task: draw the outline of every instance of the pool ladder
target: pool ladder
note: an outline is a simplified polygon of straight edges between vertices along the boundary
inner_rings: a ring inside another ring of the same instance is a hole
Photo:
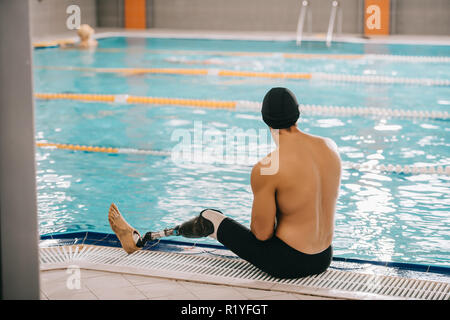
[[[326,43],[327,47],[330,47],[332,42],[334,26],[335,25],[336,17],[337,15],[338,23],[338,27],[337,33],[340,34],[342,33],[342,9],[339,5],[339,1],[334,1],[332,2],[332,6],[331,13],[329,23],[327,35],[326,39]]]
[[[296,43],[299,47],[301,44],[303,35],[303,31],[305,20],[306,15],[307,15],[308,21],[308,32],[311,32],[312,26],[312,15],[311,11],[309,7],[309,2],[305,0],[306,1],[302,1],[302,5],[298,21],[297,30]]]
[[[342,9],[339,5],[339,1],[333,1],[331,11],[328,28],[326,39],[326,43],[327,47],[330,47],[332,42],[335,23],[337,17],[337,33],[340,34],[342,33],[342,17],[343,19]],[[309,1],[303,0],[298,21],[297,28],[296,42],[297,46],[301,46],[303,35],[305,20],[308,19],[308,32],[312,32],[312,12],[309,6]]]

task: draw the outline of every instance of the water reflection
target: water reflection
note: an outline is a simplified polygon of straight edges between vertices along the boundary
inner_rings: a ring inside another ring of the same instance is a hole
[[[145,156],[130,156],[110,157],[103,155],[84,153],[66,153],[60,150],[38,152],[38,196],[40,233],[74,231],[83,229],[110,232],[105,213],[110,202],[115,201],[133,225],[143,231],[155,230],[178,224],[208,207],[219,209],[240,222],[249,225],[252,197],[250,185],[250,168],[239,165],[229,165],[194,163],[181,167],[173,166],[170,159]],[[450,179],[437,176],[421,175],[390,175],[367,171],[343,170],[342,185],[337,207],[335,237],[335,254],[343,256],[391,261],[408,261],[430,263],[437,261],[442,264],[449,264],[450,218],[448,214],[450,206]],[[200,241],[212,242],[208,238]]]
[[[184,221],[206,207],[217,208],[242,223],[249,225],[252,197],[250,182],[250,169],[263,148],[268,153],[273,146],[268,138],[265,144],[254,143],[247,139],[241,152],[255,156],[249,161],[226,163],[218,161],[191,162],[176,166],[170,158],[139,155],[111,155],[59,150],[39,149],[36,156],[37,164],[38,198],[40,233],[85,230],[111,232],[106,216],[109,203],[116,202],[129,221],[142,232],[161,229]],[[450,264],[450,216],[450,178],[445,176],[390,174],[366,169],[346,170],[342,173],[342,185],[337,207],[334,247],[336,255],[366,259]],[[138,105],[115,107],[92,103],[88,110],[68,101],[64,113],[59,103],[42,102],[38,115],[37,138],[45,141],[166,150],[171,150],[177,141],[170,140],[173,130],[181,128],[192,134],[194,119],[202,121],[211,135],[223,132],[228,128],[258,129],[263,127],[254,113],[239,113],[170,107],[154,108]],[[448,131],[439,120],[416,123],[412,120],[357,118],[328,118],[308,116],[302,119],[300,127],[311,134],[332,137],[338,145],[343,160],[365,165],[388,164],[428,165],[434,163],[450,165]],[[214,150],[221,144],[220,140],[205,139],[195,147]],[[231,146],[240,146],[238,139]],[[61,123],[68,123],[60,131]]]

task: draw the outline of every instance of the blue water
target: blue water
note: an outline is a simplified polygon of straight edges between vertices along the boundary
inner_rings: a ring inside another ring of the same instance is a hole
[[[220,55],[216,51],[277,52],[352,54],[376,53],[406,55],[450,56],[449,46],[370,45],[339,43],[328,49],[323,44],[308,42],[299,49],[291,42],[232,41],[157,39],[108,38],[99,41],[99,50],[93,52],[55,49],[34,50],[35,92],[55,92],[117,94],[202,99],[260,101],[269,88],[276,86],[286,86],[294,92],[301,103],[348,106],[362,106],[399,109],[449,111],[450,88],[442,86],[393,85],[294,80],[172,75],[139,75],[131,76],[85,71],[52,70],[44,67],[65,66],[90,67],[129,67],[212,68],[277,72],[320,72],[363,75],[370,74],[417,78],[450,79],[450,63],[420,63],[361,60],[305,59],[284,59],[275,57],[241,57]],[[218,208],[241,223],[249,225],[252,196],[249,176],[251,168],[250,163],[192,163],[177,165],[171,158],[145,155],[116,155],[63,150],[37,149],[37,164],[39,228],[41,234],[87,230],[111,233],[107,218],[107,210],[111,202],[116,202],[130,223],[142,232],[160,229],[180,223],[207,207]],[[450,178],[442,175],[408,175],[349,170],[343,170],[341,190],[337,208],[334,247],[336,256],[387,261],[450,265]],[[36,100],[36,141],[111,147],[171,150],[180,142],[173,137],[175,132],[193,132],[196,122],[216,133],[224,134],[227,129],[257,130],[266,128],[258,112],[241,112],[170,106],[130,105],[60,100]],[[447,121],[365,117],[305,116],[299,121],[299,128],[309,133],[333,138],[339,147],[342,160],[363,164],[370,163],[411,165],[430,164],[450,165],[450,128]],[[216,150],[222,145],[220,141],[202,141],[196,146]],[[251,141],[246,144],[251,148],[270,150],[270,142],[256,145]],[[206,59],[213,64],[202,64]],[[201,242],[214,242],[202,238]]]

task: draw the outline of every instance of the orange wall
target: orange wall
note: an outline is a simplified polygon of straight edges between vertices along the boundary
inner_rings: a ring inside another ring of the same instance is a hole
[[[364,34],[368,36],[375,35],[389,35],[390,7],[390,0],[365,0],[364,13]]]
[[[125,4],[124,8],[125,14],[124,12],[125,18],[125,28],[138,29],[146,29],[146,0],[125,0],[124,3]]]

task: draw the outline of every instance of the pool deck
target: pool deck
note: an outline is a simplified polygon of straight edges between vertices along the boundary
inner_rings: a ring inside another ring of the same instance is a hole
[[[201,275],[194,277],[186,272],[176,272],[164,268],[143,268],[138,266],[142,263],[122,264],[117,264],[117,260],[129,259],[140,255],[146,260],[158,260],[147,254],[166,254],[169,259],[164,259],[169,269],[172,261],[181,253],[184,257],[206,259],[214,252],[214,256],[218,256],[225,261],[232,261],[232,253],[226,250],[161,243],[154,247],[157,251],[145,250],[127,256],[119,247],[106,247],[98,244],[110,245],[116,243],[109,238],[89,240],[92,235],[88,237],[71,237],[69,233],[61,239],[41,240],[40,251],[41,258],[40,287],[41,300],[253,300],[334,300],[343,298],[293,292],[278,287],[254,283],[248,286],[244,282],[233,284],[232,278],[225,279],[215,276]],[[96,252],[95,257],[81,254],[86,251]],[[195,265],[201,265],[201,261],[196,260]],[[72,281],[75,275],[78,282]],[[90,242],[96,245],[84,244]]]
[[[40,275],[41,287],[41,300],[255,300],[331,300],[339,298],[324,297],[270,290],[256,289],[225,285],[210,284],[157,277],[94,270],[80,269],[80,286],[70,288],[67,284],[69,275],[66,268],[55,270],[41,271]]]
[[[169,240],[159,240],[132,254],[126,254],[115,235],[95,232],[81,232],[41,236],[40,247],[40,261],[41,299],[123,300],[127,299],[140,300],[253,300],[304,300],[343,299],[352,300],[405,299],[450,300],[450,269],[446,267],[370,261],[334,257],[328,270],[318,275],[295,279],[282,279],[274,278],[241,259],[223,246],[199,243],[191,243]]]
[[[138,30],[118,28],[103,28],[97,27],[95,37],[99,38],[119,36],[142,37],[198,39],[241,40],[281,41],[296,41],[296,32],[258,32],[236,31],[216,31],[194,30],[161,29],[155,28],[142,30]],[[379,36],[369,38],[365,38],[360,34],[341,34],[333,36],[333,41],[341,42],[370,43],[376,43],[417,44],[442,45],[450,45],[450,36],[431,36],[401,35]],[[76,32],[72,30],[68,30],[62,33],[53,33],[42,35],[32,37],[32,42],[35,43],[59,40],[77,40]],[[326,41],[326,33],[314,33],[303,35],[303,41]]]

